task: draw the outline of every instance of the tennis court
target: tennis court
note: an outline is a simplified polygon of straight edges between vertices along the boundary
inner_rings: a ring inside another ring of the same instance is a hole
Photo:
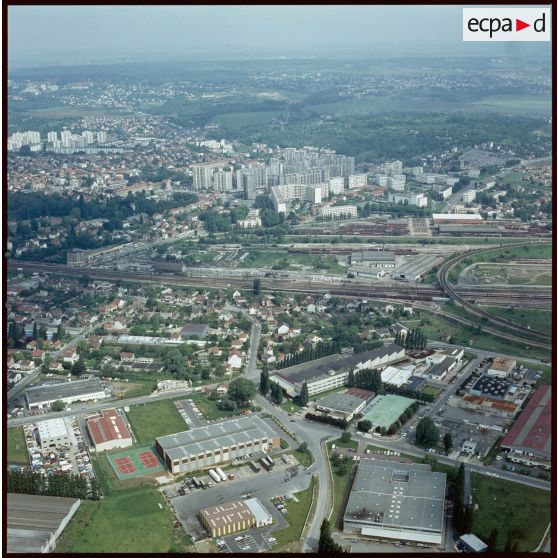
[[[151,476],[155,473],[160,473],[166,470],[156,453],[149,447],[142,448],[131,448],[127,450],[112,454],[107,454],[107,458],[116,475],[119,480],[126,480],[142,476]]]
[[[379,395],[372,401],[364,411],[363,415],[363,419],[369,420],[374,428],[378,426],[382,427],[389,428],[410,405],[414,403],[412,399],[390,394],[386,395]]]

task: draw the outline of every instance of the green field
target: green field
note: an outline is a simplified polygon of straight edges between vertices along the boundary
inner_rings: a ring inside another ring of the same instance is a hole
[[[187,398],[193,400],[200,411],[207,420],[232,416],[239,413],[238,412],[232,411],[222,410],[217,407],[217,401],[210,400],[206,394],[196,394],[194,395],[188,395]]]
[[[537,547],[543,536],[550,521],[551,499],[551,492],[533,488],[522,484],[491,477],[471,472],[471,483],[473,503],[479,505],[473,516],[473,533],[487,541],[492,529],[497,528],[499,532],[498,545],[497,551],[502,551],[509,531],[517,530],[523,536],[519,541],[519,551],[525,552],[532,551]]]
[[[543,95],[490,95],[478,101],[470,103],[480,108],[485,108],[493,110],[515,111],[522,112],[526,111],[547,112],[551,112],[551,97]]]
[[[336,468],[332,467],[331,460],[329,462],[332,473],[333,483],[333,494],[334,498],[333,505],[333,510],[331,516],[331,522],[336,528],[339,524],[342,517],[342,507],[348,488],[349,483],[351,479],[353,469],[355,462],[351,459],[346,464],[347,471],[345,475],[339,475]],[[348,443],[344,443],[339,439],[327,443],[328,455],[331,455],[331,447],[333,443],[338,447],[349,447],[356,449],[358,445],[357,440],[352,440]]]
[[[297,501],[289,500],[284,504],[288,510],[288,514],[285,518],[289,524],[289,526],[281,530],[274,532],[273,535],[277,540],[277,544],[274,548],[274,552],[283,552],[287,550],[293,552],[300,541],[305,522],[312,502],[312,497],[315,483],[313,476],[310,485],[306,490],[299,492],[295,494]],[[285,548],[288,546],[293,548]]]
[[[521,308],[515,308],[511,310],[506,308],[488,306],[484,308],[492,314],[498,316],[522,326],[530,326],[532,329],[544,332],[551,332],[552,326],[552,315],[550,309],[544,310]]]
[[[82,501],[79,510],[64,531],[57,543],[56,551],[66,553],[140,553],[183,552],[187,551],[187,537],[173,528],[174,517],[172,511],[166,507],[163,495],[154,488],[140,487],[116,493],[100,501]]]
[[[12,464],[29,465],[29,458],[27,450],[24,432],[22,426],[8,428],[8,440],[7,459],[8,463]]]
[[[430,394],[436,397],[443,391],[441,388],[437,388],[432,386],[426,386],[420,391],[425,394]]]
[[[169,400],[163,400],[149,403],[131,406],[127,415],[131,425],[137,444],[142,445],[152,445],[156,437],[162,436],[186,430],[188,430],[186,423],[176,408],[173,402]]]
[[[372,422],[373,425],[382,427],[389,428],[413,402],[413,400],[408,398],[389,394],[390,395],[378,396],[377,399],[377,403],[367,411],[363,418]]]
[[[548,351],[541,348],[529,347],[491,335],[483,331],[478,333],[475,326],[464,326],[444,316],[422,309],[415,310],[415,314],[420,316],[423,322],[421,329],[429,340],[435,340],[447,342],[448,336],[453,344],[498,352],[503,354],[516,355],[531,358],[549,358],[550,352],[550,345]],[[459,308],[452,309],[448,307],[447,312],[452,313]],[[470,321],[474,321],[474,316],[466,316]]]
[[[275,269],[283,271],[300,269],[302,267],[325,271],[336,274],[345,274],[347,268],[338,264],[334,256],[317,256],[315,255],[287,253],[286,251],[250,251],[248,256],[243,259],[239,264],[239,268],[259,268],[272,269],[275,265]]]
[[[295,457],[302,467],[309,467],[314,461],[311,453],[307,448],[305,452],[297,450],[290,451],[285,454],[287,455],[291,455]]]
[[[218,115],[214,117],[215,122],[222,126],[234,128],[235,127],[249,125],[268,125],[273,119],[285,114],[283,111],[255,111],[253,112],[234,112]]]
[[[281,408],[289,413],[295,413],[299,411],[302,407],[294,402],[294,401],[289,399],[282,402],[280,406]]]

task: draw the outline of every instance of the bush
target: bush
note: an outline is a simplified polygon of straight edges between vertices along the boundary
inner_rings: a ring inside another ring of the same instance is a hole
[[[360,431],[365,432],[369,432],[372,427],[372,423],[368,420],[365,419],[358,422],[357,427]]]

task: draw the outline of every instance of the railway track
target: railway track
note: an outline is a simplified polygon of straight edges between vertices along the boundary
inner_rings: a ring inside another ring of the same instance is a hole
[[[453,257],[442,265],[437,275],[439,283],[447,296],[452,299],[455,303],[464,308],[472,314],[484,318],[494,324],[502,326],[509,330],[529,336],[525,339],[534,338],[540,341],[551,343],[552,337],[550,334],[537,330],[524,327],[505,319],[494,315],[487,311],[480,308],[473,303],[466,300],[448,280],[449,273],[454,266],[473,255],[493,251],[494,247],[467,252]],[[512,244],[507,244],[506,247],[527,246],[531,244],[521,243],[516,243]],[[511,301],[514,298],[510,297]]]
[[[261,277],[261,288],[268,292],[277,291],[297,293],[322,294],[345,297],[372,298],[381,298],[408,301],[434,301],[445,296],[444,289],[429,285],[413,286],[403,283],[396,285],[373,285],[345,280],[341,282],[298,280]],[[124,272],[94,268],[76,268],[58,264],[48,264],[37,262],[29,262],[9,261],[9,267],[36,272],[42,272],[77,277],[87,275],[95,279],[115,281],[129,281],[147,283],[170,284],[206,288],[223,288],[232,287],[250,290],[253,286],[253,278],[244,278],[230,277],[224,278],[186,275],[155,274],[135,272]],[[551,293],[514,292],[510,289],[493,288],[488,291],[484,288],[468,288],[456,291],[461,298],[486,304],[505,305],[513,305],[548,306],[551,298]]]

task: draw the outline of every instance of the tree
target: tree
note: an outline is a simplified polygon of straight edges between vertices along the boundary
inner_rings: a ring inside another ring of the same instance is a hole
[[[341,441],[344,443],[348,443],[350,440],[351,442],[351,433],[347,431],[344,431],[341,436]]]
[[[56,400],[58,401],[54,401],[51,406],[51,409],[56,412],[62,411],[64,410],[66,406],[64,402],[60,400]]]
[[[73,364],[71,369],[71,373],[76,376],[80,376],[86,372],[86,366],[81,357],[80,359]]]
[[[321,526],[320,531],[320,535],[318,545],[318,554],[329,553],[340,553],[344,552],[343,548],[339,544],[335,543],[332,537],[331,532],[331,527],[329,521],[326,519],[324,519]]]
[[[248,402],[253,398],[256,393],[256,386],[251,381],[244,378],[236,378],[229,383],[227,394],[230,399],[234,401],[240,406],[247,406]]]
[[[439,432],[432,418],[428,417],[422,417],[419,422],[416,429],[416,441],[417,445],[427,448],[431,448],[432,446],[436,445],[439,436]]]
[[[264,397],[268,394],[270,390],[270,386],[269,373],[267,369],[263,369],[260,375],[260,392]]]
[[[260,295],[261,293],[261,279],[257,278],[253,280],[253,294],[256,295]]]
[[[355,386],[355,379],[354,372],[351,368],[348,375],[347,386],[350,387],[350,388]]]
[[[307,405],[309,400],[309,396],[307,382],[305,381],[302,386],[301,391],[299,397],[299,401],[302,406],[306,406]]]
[[[62,325],[59,325],[57,328],[56,335],[56,339],[59,340],[63,340],[66,335],[65,329],[64,329]]]
[[[491,530],[487,544],[488,546],[488,551],[490,552],[494,552],[497,550],[498,542],[498,537],[499,533],[497,528],[495,528]]]
[[[366,419],[358,422],[357,426],[360,431],[365,432],[369,432],[372,427],[372,422]]]
[[[275,383],[272,383],[271,386],[270,393],[272,401],[279,405],[282,403],[283,399],[283,392],[280,386]]]
[[[445,435],[444,434],[443,441],[444,447],[446,454],[449,454],[453,446],[453,440],[451,432],[448,431]]]
[[[98,481],[96,477],[93,477],[90,482],[91,495],[91,499],[94,500],[99,500],[101,495],[100,486]]]

